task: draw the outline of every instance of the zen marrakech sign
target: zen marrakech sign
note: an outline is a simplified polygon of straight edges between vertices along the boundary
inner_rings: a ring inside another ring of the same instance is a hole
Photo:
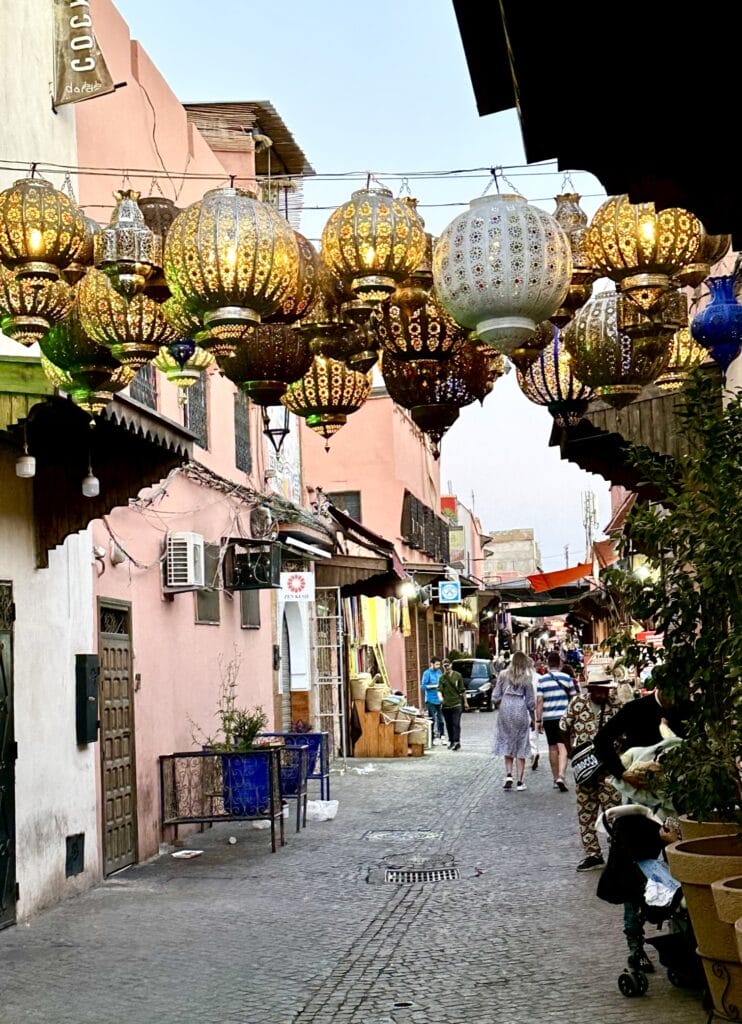
[[[313,572],[281,572],[280,577],[281,588],[280,597],[285,601],[292,601],[313,602],[315,598],[315,578]]]
[[[97,43],[93,29],[89,0],[54,0],[55,34],[55,74],[53,104],[55,108],[61,105],[78,102],[114,91],[114,83]]]

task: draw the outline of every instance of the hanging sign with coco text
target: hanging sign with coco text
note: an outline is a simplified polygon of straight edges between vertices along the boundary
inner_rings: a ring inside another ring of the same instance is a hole
[[[280,596],[284,601],[314,602],[315,598],[315,580],[314,573],[296,571],[294,572],[282,572],[280,576],[281,589]]]
[[[55,108],[65,104],[75,103],[114,91],[114,83],[97,43],[93,28],[89,0],[54,0],[55,63],[53,104]]]

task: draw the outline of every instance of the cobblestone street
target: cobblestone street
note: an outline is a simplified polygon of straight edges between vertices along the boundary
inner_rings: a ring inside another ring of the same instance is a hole
[[[287,821],[287,846],[271,856],[268,833],[240,823],[220,825],[179,844],[205,852],[191,861],[166,856],[116,875],[90,892],[0,934],[0,978],[3,1024],[382,1024],[437,1022],[444,1024],[530,1024],[534,1021],[576,1024],[701,1024],[706,1018],[697,997],[671,986],[661,968],[651,977],[648,996],[628,1001],[615,986],[625,958],[621,908],[601,903],[594,895],[598,873],[576,874],[580,853],[573,793],[553,791],[545,753],[538,771],[528,771],[527,792],[502,791],[502,764],[488,753],[496,715],[478,713],[464,716],[461,753],[437,747],[420,760],[349,762],[345,776],[333,774],[333,795],[341,803],[334,822],[311,822],[299,837]],[[409,885],[384,883],[384,867],[423,865],[458,867],[461,879]],[[368,763],[376,771],[357,774]]]

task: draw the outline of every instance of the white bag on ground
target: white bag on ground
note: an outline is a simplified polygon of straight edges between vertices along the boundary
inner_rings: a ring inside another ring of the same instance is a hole
[[[330,820],[334,819],[338,811],[339,801],[335,800],[311,800],[307,802],[307,820],[322,821]]]

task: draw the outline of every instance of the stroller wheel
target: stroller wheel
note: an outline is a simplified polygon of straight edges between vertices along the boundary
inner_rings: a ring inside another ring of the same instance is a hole
[[[689,983],[687,977],[673,968],[667,970],[667,977],[670,983],[675,987],[682,988],[689,987]]]
[[[618,977],[618,987],[620,991],[625,997],[630,998],[638,995],[638,987],[635,978],[637,977],[625,971]]]
[[[644,973],[638,972],[635,976],[638,988],[638,995],[645,995],[648,990],[649,985],[647,977]]]

